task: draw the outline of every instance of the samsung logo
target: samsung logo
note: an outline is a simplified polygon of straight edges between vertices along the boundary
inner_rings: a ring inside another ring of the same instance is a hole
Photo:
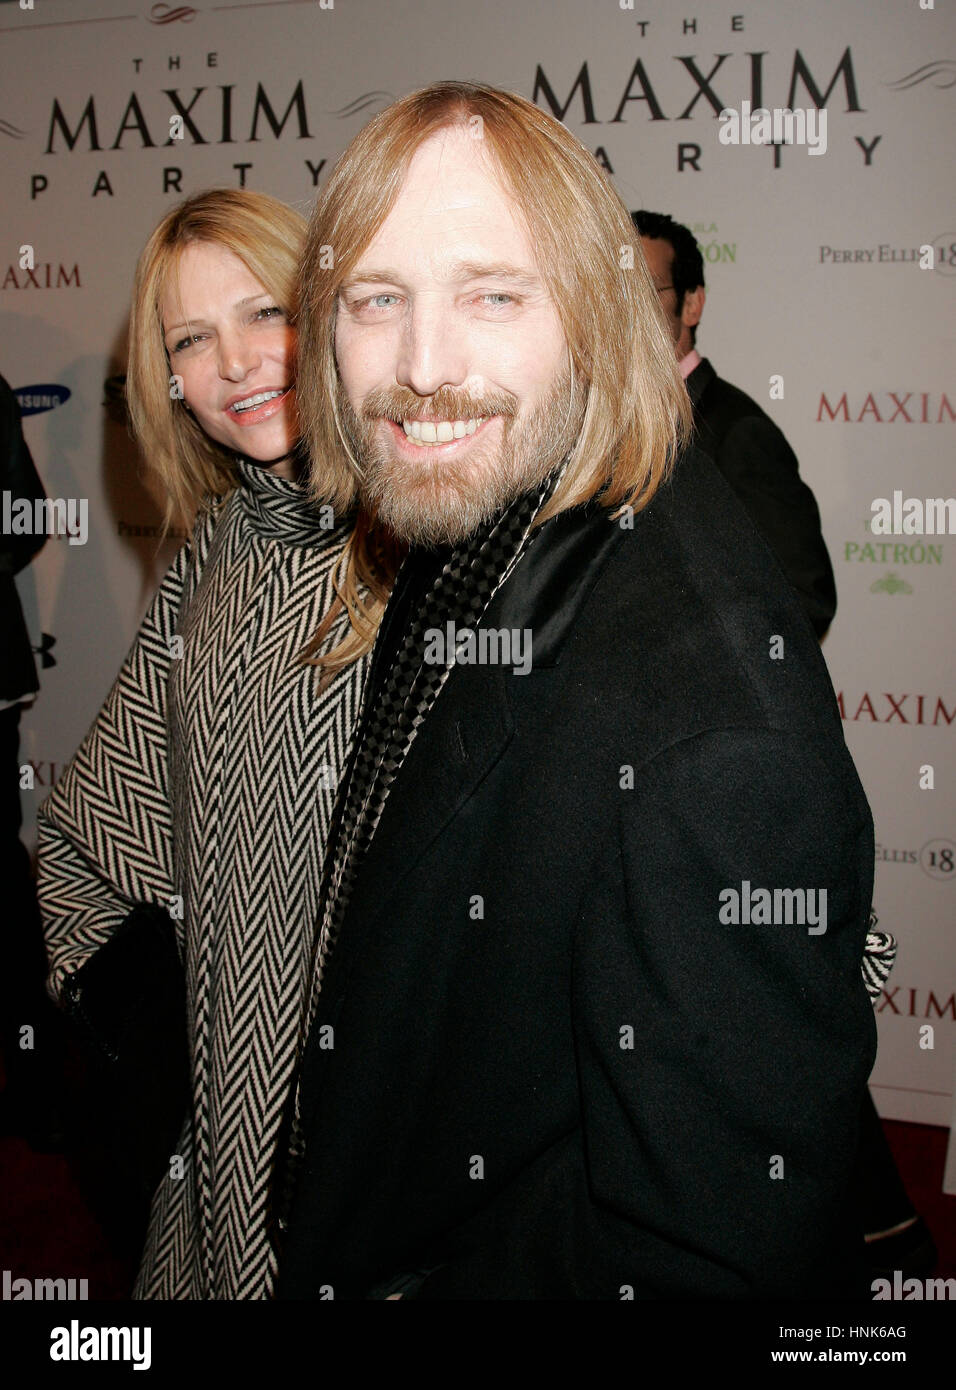
[[[45,412],[65,404],[71,395],[70,389],[58,384],[39,384],[18,388],[15,392],[22,416],[26,416]]]

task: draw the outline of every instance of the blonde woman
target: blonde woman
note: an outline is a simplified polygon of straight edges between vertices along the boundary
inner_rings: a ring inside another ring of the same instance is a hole
[[[135,1298],[255,1299],[271,1297],[276,1272],[270,1201],[283,1113],[296,1060],[324,856],[336,787],[347,756],[370,648],[386,592],[365,533],[351,512],[322,503],[306,484],[295,406],[294,282],[305,226],[297,212],[260,193],[217,190],[191,197],[162,220],[139,258],[132,305],[128,389],[132,422],[143,452],[166,486],[170,515],[195,514],[193,533],[162,582],[102,710],[39,817],[40,891],[54,992],[108,940],[138,903],[179,904],[178,943],[185,963],[192,1103],[176,1149],[182,1163],[156,1187]]]

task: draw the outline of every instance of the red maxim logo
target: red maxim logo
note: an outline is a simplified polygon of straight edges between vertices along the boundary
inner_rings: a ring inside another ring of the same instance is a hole
[[[865,691],[853,714],[848,714],[844,692],[837,692],[837,702],[843,721],[855,721],[868,718],[871,722],[891,722],[896,719],[903,724],[938,724],[943,721],[948,727],[956,718],[956,703],[950,713],[941,698],[937,697],[934,706],[933,699],[922,694],[916,695],[904,694],[898,697],[885,692],[876,697],[877,701],[887,701],[889,708],[885,715],[879,713],[869,693]],[[909,717],[902,711],[905,704]],[[915,701],[915,705],[906,705],[911,700]]]
[[[906,992],[907,997],[897,1000],[896,996],[900,994],[901,986],[882,989],[882,998],[876,1009],[876,1013],[881,1013],[888,1009],[892,1014],[928,1018],[932,1010],[938,1018],[942,1018],[947,1015],[956,1023],[956,996],[952,993],[940,1002],[932,990],[928,990],[925,1002],[925,1009],[920,1011],[917,1002],[918,989],[910,987]]]
[[[164,3],[157,3],[152,6],[149,17],[150,22],[158,25],[181,21],[188,22],[195,18],[198,11],[190,5],[183,5],[172,7]]]
[[[848,402],[846,391],[831,405],[825,392],[821,392],[816,422],[825,420],[858,423],[869,421],[880,423],[933,423],[956,422],[956,414],[945,393],[940,394],[934,405],[932,392],[888,392],[868,393],[862,401],[858,412]],[[876,396],[886,399],[881,412]]]

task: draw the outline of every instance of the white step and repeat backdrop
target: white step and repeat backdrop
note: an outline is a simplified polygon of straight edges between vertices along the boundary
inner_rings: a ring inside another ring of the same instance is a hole
[[[840,608],[824,648],[853,752],[874,811],[879,845],[875,901],[880,920],[900,941],[899,959],[878,1011],[881,1045],[873,1086],[884,1116],[949,1124],[956,1055],[956,692],[953,613],[954,535],[876,536],[867,529],[874,497],[951,495],[956,413],[953,330],[956,295],[956,215],[949,150],[956,82],[956,25],[946,0],[802,0],[706,0],[415,0],[199,0],[194,4],[114,0],[7,0],[0,4],[0,150],[4,162],[0,270],[0,370],[20,394],[28,439],[50,497],[88,499],[87,544],[51,539],[19,585],[44,663],[41,697],[23,721],[22,755],[34,768],[35,789],[23,791],[26,820],[68,760],[106,693],[172,549],[157,549],[158,508],[122,420],[126,317],[135,257],[155,222],[181,196],[209,185],[244,186],[273,193],[306,211],[336,156],[365,121],[392,98],[441,77],[476,78],[518,91],[558,115],[607,166],[628,205],[667,211],[694,228],[706,259],[708,302],[698,344],[722,374],[754,395],[783,427],[819,500],[837,579]],[[809,125],[820,147],[721,143],[718,111],[745,105],[826,113]],[[169,141],[170,116],[182,115],[183,139]],[[783,399],[771,399],[770,376],[783,377]],[[22,246],[34,247],[34,269],[23,268]]]

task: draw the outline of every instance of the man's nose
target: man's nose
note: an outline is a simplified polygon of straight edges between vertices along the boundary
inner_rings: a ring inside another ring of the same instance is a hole
[[[438,295],[417,298],[407,315],[396,372],[397,381],[422,396],[431,396],[444,385],[461,386],[468,376],[467,336],[451,305]]]
[[[237,329],[225,329],[220,331],[218,344],[219,372],[223,379],[240,382],[261,364],[261,354],[252,336]]]

